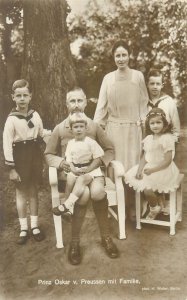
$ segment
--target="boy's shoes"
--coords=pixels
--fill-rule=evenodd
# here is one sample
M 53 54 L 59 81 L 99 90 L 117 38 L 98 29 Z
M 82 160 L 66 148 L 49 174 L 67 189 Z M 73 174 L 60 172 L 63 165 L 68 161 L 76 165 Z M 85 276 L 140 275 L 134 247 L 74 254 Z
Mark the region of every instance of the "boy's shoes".
M 21 232 L 25 232 L 26 234 L 22 236 L 23 235 L 19 236 L 19 237 L 17 241 L 17 244 L 21 245 L 26 244 L 27 241 L 29 237 L 29 234 L 28 230 L 21 230 L 20 235 L 21 233 Z
M 38 242 L 42 241 L 45 237 L 44 234 L 39 227 L 33 227 L 35 228 L 31 228 L 31 233 L 34 239 Z M 38 233 L 34 233 L 34 230 L 37 229 L 40 231 Z
M 154 220 L 156 217 L 161 211 L 161 207 L 158 205 L 154 207 L 151 207 L 150 205 L 150 211 L 146 217 L 147 220 Z
M 61 216 L 62 215 L 62 211 L 58 209 L 60 208 L 57 206 L 58 207 L 53 207 L 52 210 L 53 214 L 57 216 Z
M 64 220 L 66 220 L 70 222 L 71 216 L 72 216 L 72 212 L 68 209 L 66 207 L 63 203 L 62 205 L 64 209 L 63 211 L 60 210 L 58 206 L 53 208 L 52 210 L 54 215 L 58 216 L 62 216 Z
M 80 242 L 71 242 L 70 247 L 68 253 L 68 258 L 69 262 L 73 265 L 77 265 L 81 263 L 81 258 L 82 260 L 81 253 L 79 243 Z
M 105 237 L 107 238 L 102 238 L 102 246 L 104 247 L 107 254 L 110 258 L 117 258 L 119 256 L 119 252 L 116 246 L 113 242 L 111 238 L 112 237 Z

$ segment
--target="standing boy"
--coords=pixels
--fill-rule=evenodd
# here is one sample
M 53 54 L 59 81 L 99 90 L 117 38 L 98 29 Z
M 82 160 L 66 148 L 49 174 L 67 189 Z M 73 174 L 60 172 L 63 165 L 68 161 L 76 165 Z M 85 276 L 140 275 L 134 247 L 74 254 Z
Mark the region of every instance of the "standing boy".
M 42 171 L 42 155 L 39 144 L 39 138 L 43 137 L 44 133 L 42 121 L 38 113 L 29 107 L 30 102 L 32 97 L 31 90 L 27 81 L 23 79 L 14 82 L 12 89 L 12 98 L 15 103 L 15 107 L 9 115 L 6 121 L 3 134 L 3 146 L 5 159 L 5 163 L 9 169 L 9 179 L 14 182 L 16 187 L 16 202 L 20 225 L 20 234 L 17 243 L 21 245 L 26 243 L 29 237 L 27 214 L 27 201 L 29 201 L 31 225 L 31 234 L 35 240 L 39 242 L 43 240 L 44 236 L 41 230 L 38 226 L 38 201 L 37 186 L 41 179 Z
M 150 99 L 148 103 L 148 109 L 149 111 L 153 108 L 157 107 L 162 109 L 165 112 L 167 121 L 171 127 L 176 142 L 178 141 L 180 133 L 180 122 L 176 104 L 174 100 L 168 95 L 163 93 L 162 91 L 163 85 L 163 77 L 161 71 L 156 69 L 151 69 L 148 75 L 148 79 L 147 86 L 149 94 Z

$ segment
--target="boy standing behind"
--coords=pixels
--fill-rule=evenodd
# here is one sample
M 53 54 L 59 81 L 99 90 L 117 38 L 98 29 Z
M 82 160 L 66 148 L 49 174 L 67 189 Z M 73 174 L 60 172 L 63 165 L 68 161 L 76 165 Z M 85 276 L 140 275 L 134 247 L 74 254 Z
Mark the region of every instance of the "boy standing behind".
M 175 141 L 177 142 L 179 138 L 180 132 L 180 122 L 176 104 L 174 100 L 168 95 L 163 93 L 162 91 L 163 85 L 163 77 L 161 71 L 157 69 L 151 69 L 148 75 L 148 81 L 147 86 L 149 94 L 150 99 L 148 103 L 148 109 L 149 111 L 153 108 L 157 107 L 162 109 L 165 112 L 167 121 L 171 127 L 173 135 L 175 136 Z

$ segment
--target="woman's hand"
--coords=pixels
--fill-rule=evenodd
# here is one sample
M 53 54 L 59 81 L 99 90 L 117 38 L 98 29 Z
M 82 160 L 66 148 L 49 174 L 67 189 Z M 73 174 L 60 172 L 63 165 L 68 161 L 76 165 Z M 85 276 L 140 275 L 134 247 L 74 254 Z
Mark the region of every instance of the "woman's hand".
M 144 174 L 149 175 L 151 175 L 153 173 L 153 169 L 148 167 L 147 166 L 144 170 Z
M 9 173 L 9 179 L 14 182 L 21 182 L 21 179 L 19 175 L 15 169 L 11 169 Z
M 136 176 L 135 177 L 136 179 L 140 180 L 144 177 L 143 176 L 142 172 L 137 172 Z

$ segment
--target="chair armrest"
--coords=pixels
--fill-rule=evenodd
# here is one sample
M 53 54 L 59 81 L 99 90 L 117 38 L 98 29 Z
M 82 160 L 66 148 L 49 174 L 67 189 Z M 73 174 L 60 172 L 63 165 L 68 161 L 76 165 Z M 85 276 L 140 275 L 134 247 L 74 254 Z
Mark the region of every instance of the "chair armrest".
M 125 173 L 123 165 L 120 161 L 114 160 L 110 162 L 109 167 L 111 166 L 114 170 L 114 173 L 115 177 L 123 177 Z
M 49 167 L 49 182 L 51 187 L 52 205 L 53 208 L 59 205 L 60 205 L 60 201 L 58 189 L 58 184 L 57 169 L 54 167 Z M 62 232 L 62 223 L 61 216 L 57 216 L 53 214 L 54 223 L 55 227 L 56 243 L 56 247 L 58 248 L 62 248 L 64 247 L 63 243 Z
M 58 184 L 57 169 L 54 167 L 49 167 L 49 182 L 51 186 L 53 185 L 57 185 Z

